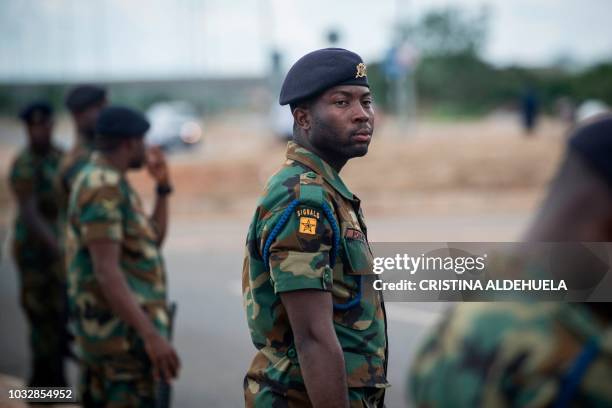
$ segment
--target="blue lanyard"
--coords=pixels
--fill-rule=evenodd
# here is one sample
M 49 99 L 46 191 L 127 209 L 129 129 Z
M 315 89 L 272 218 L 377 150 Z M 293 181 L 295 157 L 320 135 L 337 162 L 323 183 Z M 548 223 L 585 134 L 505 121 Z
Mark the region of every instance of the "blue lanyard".
M 269 267 L 270 248 L 274 241 L 287 223 L 293 212 L 300 203 L 300 199 L 294 199 L 283 212 L 277 223 L 266 240 L 263 250 L 262 258 L 266 269 L 270 268 Z M 332 212 L 327 203 L 323 202 L 322 207 L 324 213 L 332 228 L 332 248 L 330 252 L 330 267 L 332 270 L 336 262 L 340 241 L 340 229 L 336 220 Z M 362 275 L 357 282 L 358 286 L 358 295 L 346 303 L 333 305 L 335 310 L 347 310 L 357 305 L 361 301 L 362 293 Z
M 561 388 L 557 399 L 554 405 L 555 408 L 565 408 L 570 406 L 570 404 L 578 390 L 579 385 L 590 365 L 595 359 L 599 352 L 599 344 L 596 338 L 591 338 L 583 348 L 578 356 L 574 361 L 561 382 Z

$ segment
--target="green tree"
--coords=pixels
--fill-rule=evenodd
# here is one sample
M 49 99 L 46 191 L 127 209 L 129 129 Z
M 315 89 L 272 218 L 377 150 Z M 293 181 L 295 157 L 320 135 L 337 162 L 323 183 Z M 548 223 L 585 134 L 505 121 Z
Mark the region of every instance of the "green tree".
M 488 9 L 482 8 L 476 12 L 471 12 L 455 7 L 442 8 L 444 9 L 433 10 L 427 13 L 413 25 L 408 25 L 400 29 L 402 38 L 409 41 L 420 50 L 424 57 L 437 57 L 453 55 L 478 55 L 486 43 L 489 15 Z

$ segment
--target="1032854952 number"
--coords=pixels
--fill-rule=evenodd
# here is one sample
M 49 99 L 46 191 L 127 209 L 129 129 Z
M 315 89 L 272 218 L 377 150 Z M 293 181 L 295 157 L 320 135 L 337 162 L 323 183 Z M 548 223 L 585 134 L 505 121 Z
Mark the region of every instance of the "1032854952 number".
M 65 402 L 70 401 L 75 401 L 75 393 L 71 388 L 65 387 L 53 387 L 49 388 L 37 387 L 25 387 L 23 388 L 16 388 L 8 389 L 8 395 L 5 396 L 10 400 L 20 400 L 42 402 L 46 402 L 61 401 Z

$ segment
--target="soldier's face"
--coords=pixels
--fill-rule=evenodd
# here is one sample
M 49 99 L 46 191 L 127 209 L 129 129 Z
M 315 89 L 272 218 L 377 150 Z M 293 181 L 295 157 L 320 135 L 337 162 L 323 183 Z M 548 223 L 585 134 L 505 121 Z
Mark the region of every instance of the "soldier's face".
M 100 112 L 107 104 L 106 100 L 104 100 L 99 103 L 95 105 L 91 106 L 80 112 L 75 115 L 75 119 L 79 133 L 92 138 L 95 134 L 95 124 Z
M 331 88 L 322 94 L 312 105 L 310 109 L 311 115 L 311 128 L 309 133 L 311 144 L 319 150 L 327 152 L 337 157 L 345 159 L 363 156 L 367 153 L 374 129 L 374 111 L 372 105 L 372 98 L 369 88 L 363 86 L 345 85 Z
M 143 137 L 135 138 L 130 140 L 130 158 L 129 167 L 133 169 L 137 169 L 142 168 L 146 161 L 146 152 L 144 140 L 144 135 Z
M 33 149 L 39 151 L 46 150 L 50 146 L 51 142 L 52 131 L 53 123 L 51 118 L 45 118 L 35 123 L 29 124 L 27 128 L 30 139 L 30 142 Z

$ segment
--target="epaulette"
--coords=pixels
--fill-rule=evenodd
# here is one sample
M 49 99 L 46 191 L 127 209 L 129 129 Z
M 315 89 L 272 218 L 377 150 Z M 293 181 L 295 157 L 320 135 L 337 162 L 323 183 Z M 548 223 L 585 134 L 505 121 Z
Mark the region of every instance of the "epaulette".
M 317 208 L 322 208 L 325 203 L 324 198 L 323 181 L 322 177 L 314 172 L 310 171 L 300 175 L 300 180 L 298 198 L 300 204 L 313 206 Z

